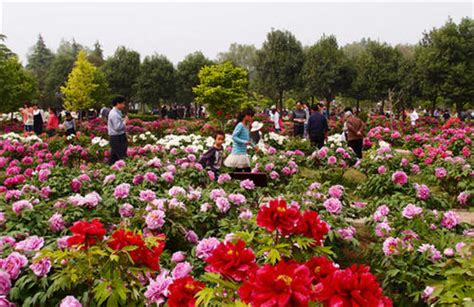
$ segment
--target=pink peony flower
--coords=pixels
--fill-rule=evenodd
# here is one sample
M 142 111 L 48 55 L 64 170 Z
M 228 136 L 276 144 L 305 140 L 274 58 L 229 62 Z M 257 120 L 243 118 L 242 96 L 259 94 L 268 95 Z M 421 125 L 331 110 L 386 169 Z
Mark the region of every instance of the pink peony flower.
M 416 216 L 420 215 L 422 213 L 423 209 L 412 204 L 409 204 L 403 209 L 402 214 L 403 216 L 408 219 L 412 219 Z
M 459 218 L 456 213 L 455 213 L 452 211 L 448 211 L 444 213 L 443 218 L 441 222 L 442 226 L 448 229 L 451 229 L 455 227 L 459 222 Z
M 62 231 L 65 227 L 65 223 L 61 214 L 57 212 L 48 220 L 50 231 L 57 232 Z
M 119 213 L 122 218 L 132 217 L 134 214 L 134 208 L 131 204 L 127 203 L 126 203 L 122 205 L 119 210 Z
M 248 220 L 250 220 L 253 216 L 253 212 L 248 209 L 247 209 L 243 211 L 239 214 L 239 219 Z
M 49 272 L 51 268 L 51 262 L 49 258 L 47 257 L 45 257 L 40 260 L 36 262 L 35 262 L 29 267 L 37 277 L 42 277 L 46 276 Z
M 231 180 L 231 178 L 229 174 L 223 174 L 219 175 L 219 176 L 217 181 L 219 185 L 220 185 L 226 182 Z
M 174 263 L 178 263 L 184 261 L 186 257 L 184 253 L 182 251 L 178 251 L 178 252 L 173 253 L 171 259 Z
M 379 223 L 377 224 L 375 228 L 375 232 L 378 237 L 384 237 L 388 235 L 392 229 L 388 223 L 389 222 L 383 221 L 385 222 Z
M 342 196 L 344 192 L 344 187 L 340 185 L 334 185 L 329 188 L 328 193 L 330 197 L 340 199 Z
M 255 187 L 255 185 L 253 181 L 249 179 L 248 179 L 241 181 L 240 186 L 240 187 L 247 190 L 253 190 Z
M 190 272 L 191 272 L 193 268 L 191 264 L 188 262 L 180 262 L 182 263 L 178 263 L 174 269 L 173 269 L 171 274 L 174 279 L 182 278 L 188 276 Z
M 197 244 L 196 249 L 196 255 L 199 259 L 204 260 L 212 254 L 212 253 L 217 247 L 220 243 L 219 240 L 213 237 L 203 239 Z
M 185 239 L 191 243 L 195 244 L 196 243 L 197 243 L 199 239 L 197 235 L 194 231 L 190 230 L 188 230 L 185 235 Z
M 146 172 L 148 173 L 145 173 L 144 177 L 145 181 L 147 181 L 151 183 L 156 183 L 156 182 L 158 179 L 157 175 L 155 173 L 151 172 Z
M 272 180 L 277 180 L 280 176 L 276 171 L 272 171 L 269 175 Z
M 218 208 L 220 212 L 225 213 L 230 209 L 230 204 L 226 197 L 218 197 L 215 202 L 217 207 Z
M 435 176 L 439 179 L 445 178 L 447 176 L 447 172 L 445 168 L 441 167 L 435 169 Z
M 401 171 L 396 171 L 392 176 L 392 181 L 396 184 L 401 186 L 406 184 L 408 181 L 408 177 L 405 172 Z
M 401 244 L 401 240 L 399 238 L 387 237 L 383 243 L 383 251 L 386 256 L 394 255 L 398 255 L 399 253 L 398 249 L 400 244 Z
M 332 156 L 328 157 L 327 161 L 328 165 L 335 165 L 337 162 L 337 158 L 335 156 Z
M 422 200 L 427 200 L 430 196 L 430 190 L 427 186 L 423 184 L 421 185 L 415 184 L 416 194 L 417 198 L 418 198 Z
M 165 214 L 163 211 L 159 210 L 153 210 L 146 216 L 145 221 L 149 229 L 155 230 L 159 229 L 163 226 L 165 222 L 164 217 L 165 219 Z
M 235 193 L 237 194 L 231 194 L 228 196 L 228 200 L 236 205 L 241 205 L 245 203 L 246 201 L 246 200 L 245 196 L 239 193 Z
M 77 179 L 73 179 L 71 182 L 70 186 L 72 191 L 75 192 L 79 192 L 79 190 L 80 190 L 82 186 L 82 182 Z
M 356 230 L 353 226 L 349 226 L 349 227 L 338 229 L 337 232 L 342 239 L 345 240 L 351 240 L 354 236 L 356 234 Z
M 379 166 L 377 170 L 379 174 L 383 174 L 387 171 L 386 170 L 385 166 L 381 165 L 382 166 Z
M 82 304 L 73 296 L 66 296 L 61 302 L 59 306 L 60 307 L 82 307 Z
M 44 243 L 44 239 L 35 235 L 36 236 L 31 236 L 19 242 L 15 245 L 15 249 L 19 251 L 26 251 L 26 252 L 39 250 L 43 247 Z
M 341 212 L 342 208 L 342 204 L 339 199 L 335 198 L 328 198 L 323 204 L 323 205 L 326 209 L 326 210 L 332 214 L 338 214 Z
M 123 183 L 115 187 L 114 193 L 114 197 L 119 199 L 123 199 L 128 197 L 129 195 L 131 185 L 127 183 Z
M 146 190 L 140 191 L 140 195 L 139 197 L 141 201 L 150 202 L 151 202 L 156 199 L 156 195 L 154 191 L 148 189 Z
M 12 206 L 12 210 L 17 214 L 15 215 L 19 215 L 21 214 L 23 210 L 27 209 L 28 210 L 33 210 L 33 207 L 31 203 L 27 200 L 22 200 L 15 202 Z
M 173 279 L 169 276 L 169 272 L 166 270 L 162 270 L 155 280 L 150 279 L 150 282 L 144 294 L 145 298 L 147 299 L 149 304 L 157 304 L 158 306 L 162 305 L 165 301 L 169 294 L 168 287 L 173 283 Z
M 2 269 L 6 272 L 7 272 L 11 279 L 13 280 L 17 279 L 20 273 L 21 269 L 21 268 L 25 267 L 28 263 L 28 262 L 27 258 L 23 255 L 17 252 L 12 252 L 11 254 L 7 256 L 8 257 L 4 259 L 0 259 L 0 269 Z
M 458 202 L 462 205 L 466 205 L 470 197 L 469 193 L 465 191 L 463 192 L 461 192 L 457 197 Z
M 9 274 L 4 271 L 0 271 L 0 295 L 8 295 L 9 292 L 11 288 L 11 282 Z

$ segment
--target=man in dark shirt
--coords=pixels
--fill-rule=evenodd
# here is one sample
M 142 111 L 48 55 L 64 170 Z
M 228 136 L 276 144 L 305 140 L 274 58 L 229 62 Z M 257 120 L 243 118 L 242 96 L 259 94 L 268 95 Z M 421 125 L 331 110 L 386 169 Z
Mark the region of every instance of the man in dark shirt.
M 328 126 L 327 119 L 319 112 L 319 108 L 316 103 L 312 108 L 312 113 L 309 119 L 308 124 L 308 132 L 311 143 L 319 148 L 323 148 L 326 135 L 328 130 Z
M 292 113 L 292 117 L 294 125 L 294 136 L 297 137 L 303 137 L 304 135 L 304 126 L 307 120 L 306 113 L 301 102 L 297 102 L 296 104 L 296 108 Z

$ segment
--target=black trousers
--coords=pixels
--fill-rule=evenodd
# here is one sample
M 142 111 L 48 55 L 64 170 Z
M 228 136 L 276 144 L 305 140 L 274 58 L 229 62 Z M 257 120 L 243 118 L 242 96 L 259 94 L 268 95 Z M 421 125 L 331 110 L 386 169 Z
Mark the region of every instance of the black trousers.
M 358 158 L 362 159 L 362 151 L 363 143 L 363 139 L 358 139 L 356 140 L 352 140 L 348 141 L 348 146 L 352 148 L 356 154 Z
M 109 140 L 111 149 L 109 161 L 110 166 L 111 165 L 115 163 L 115 162 L 124 158 L 127 156 L 128 143 L 127 141 L 126 134 L 122 134 L 122 135 L 113 136 L 109 136 Z
M 235 168 L 235 172 L 251 172 L 251 168 L 249 167 L 245 167 L 247 168 Z
M 297 137 L 303 137 L 304 135 L 304 125 L 302 124 L 295 124 L 294 127 L 294 136 Z

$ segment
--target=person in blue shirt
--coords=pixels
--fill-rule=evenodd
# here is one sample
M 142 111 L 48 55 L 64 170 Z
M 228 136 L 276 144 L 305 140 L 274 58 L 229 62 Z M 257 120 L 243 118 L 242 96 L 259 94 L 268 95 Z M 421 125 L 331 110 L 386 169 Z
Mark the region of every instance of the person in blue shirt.
M 328 126 L 327 119 L 319 112 L 319 108 L 316 103 L 312 108 L 313 112 L 309 119 L 308 124 L 308 132 L 309 138 L 313 146 L 317 146 L 319 149 L 323 147 L 325 140 L 327 137 Z
M 254 109 L 248 108 L 240 113 L 237 119 L 237 123 L 234 129 L 232 136 L 233 144 L 231 153 L 224 162 L 224 165 L 228 167 L 233 168 L 238 172 L 249 172 L 251 171 L 249 158 L 247 154 L 247 147 L 252 145 L 250 138 L 250 132 L 249 132 L 255 113 Z
M 124 111 L 126 106 L 126 100 L 122 95 L 117 97 L 112 100 L 113 108 L 109 113 L 108 118 L 108 129 L 109 141 L 111 148 L 109 163 L 111 165 L 127 156 L 128 144 L 126 134 L 126 124 L 128 119 L 127 117 L 123 118 L 122 115 L 122 111 Z

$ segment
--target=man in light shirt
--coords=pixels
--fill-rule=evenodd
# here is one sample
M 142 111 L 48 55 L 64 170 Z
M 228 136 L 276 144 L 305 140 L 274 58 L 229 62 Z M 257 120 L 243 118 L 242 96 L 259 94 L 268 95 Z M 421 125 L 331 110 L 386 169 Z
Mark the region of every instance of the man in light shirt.
M 416 109 L 412 108 L 411 111 L 410 115 L 409 115 L 412 127 L 414 128 L 416 125 L 416 121 L 418 120 L 419 116 L 417 112 L 416 113 Z
M 111 149 L 109 161 L 111 165 L 127 156 L 127 152 L 128 144 L 126 134 L 126 124 L 128 120 L 128 117 L 123 118 L 122 112 L 125 110 L 126 104 L 126 100 L 122 95 L 117 97 L 112 100 L 113 108 L 109 113 L 108 118 L 108 132 Z
M 271 120 L 274 124 L 274 128 L 276 133 L 278 133 L 281 131 L 280 122 L 280 115 L 275 105 L 271 107 L 270 118 Z

